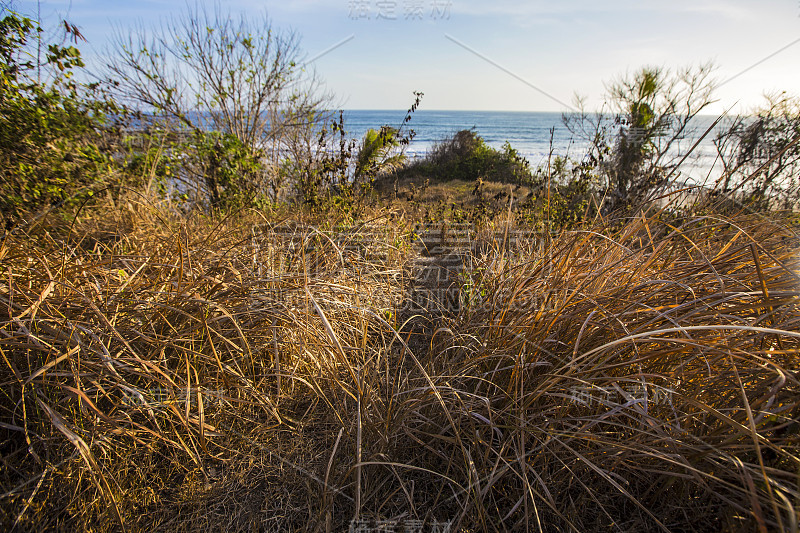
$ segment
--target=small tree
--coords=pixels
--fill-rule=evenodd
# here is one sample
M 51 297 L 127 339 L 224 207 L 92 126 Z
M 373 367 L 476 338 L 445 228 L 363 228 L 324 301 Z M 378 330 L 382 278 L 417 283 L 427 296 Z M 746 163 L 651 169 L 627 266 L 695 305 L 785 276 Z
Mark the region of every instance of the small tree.
M 602 183 L 604 200 L 603 213 L 610 213 L 646 200 L 655 192 L 667 186 L 671 178 L 677 178 L 679 164 L 687 149 L 700 133 L 693 127 L 695 118 L 712 103 L 714 84 L 712 77 L 713 66 L 709 64 L 684 68 L 674 73 L 660 67 L 646 67 L 613 81 L 606 86 L 606 107 L 611 113 L 590 114 L 583 111 L 563 117 L 565 124 L 573 134 L 589 142 L 590 150 L 580 168 L 582 173 L 595 173 Z
M 294 33 L 274 31 L 267 16 L 258 18 L 242 15 L 236 18 L 217 5 L 212 9 L 197 7 L 189 10 L 186 15 L 155 30 L 152 34 L 142 28 L 127 32 L 118 31 L 113 51 L 108 63 L 108 76 L 121 98 L 138 106 L 153 120 L 170 125 L 173 130 L 199 143 L 194 151 L 199 157 L 219 159 L 218 147 L 232 142 L 218 144 L 219 135 L 236 139 L 236 150 L 229 157 L 243 156 L 247 162 L 259 161 L 261 170 L 247 174 L 248 184 L 240 183 L 237 189 L 261 194 L 278 192 L 277 172 L 269 168 L 268 162 L 278 160 L 283 141 L 297 136 L 297 132 L 312 129 L 325 117 L 322 111 L 329 97 L 320 92 L 320 83 L 304 68 L 298 39 Z M 225 194 L 213 187 L 224 187 L 222 177 L 210 175 L 219 166 L 204 160 L 194 167 L 203 169 L 203 175 L 195 176 L 196 187 L 214 207 L 220 207 Z M 211 142 L 202 139 L 207 133 L 214 136 Z M 203 150 L 210 145 L 214 150 Z

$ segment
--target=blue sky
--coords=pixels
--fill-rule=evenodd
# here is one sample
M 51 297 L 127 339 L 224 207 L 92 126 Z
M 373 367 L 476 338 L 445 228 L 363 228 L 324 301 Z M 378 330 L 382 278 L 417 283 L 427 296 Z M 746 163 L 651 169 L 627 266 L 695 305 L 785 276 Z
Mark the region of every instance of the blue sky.
M 785 91 L 800 96 L 800 0 L 677 0 L 654 2 L 628 0 L 531 1 L 527 2 L 464 0 L 231 0 L 223 4 L 234 12 L 268 13 L 276 28 L 296 30 L 309 59 L 347 39 L 342 45 L 317 58 L 312 64 L 345 109 L 405 109 L 412 103 L 414 90 L 425 92 L 422 109 L 563 111 L 575 93 L 585 96 L 591 108 L 600 105 L 605 81 L 647 64 L 673 68 L 714 60 L 719 81 L 728 80 L 791 43 L 795 44 L 718 88 L 713 113 L 730 107 L 741 113 L 763 102 L 764 91 Z M 44 23 L 55 23 L 64 18 L 77 25 L 90 42 L 80 47 L 90 62 L 100 61 L 115 26 L 125 28 L 140 21 L 147 27 L 181 14 L 187 4 L 168 0 L 53 0 L 40 2 Z M 26 14 L 36 14 L 37 2 L 17 1 L 15 7 Z

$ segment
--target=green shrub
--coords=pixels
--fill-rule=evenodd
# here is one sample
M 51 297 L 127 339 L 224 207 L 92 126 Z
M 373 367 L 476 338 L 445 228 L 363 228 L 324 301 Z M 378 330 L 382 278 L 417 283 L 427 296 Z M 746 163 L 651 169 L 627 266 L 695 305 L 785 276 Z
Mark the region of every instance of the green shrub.
M 109 139 L 105 119 L 107 113 L 117 111 L 114 105 L 96 96 L 97 87 L 80 84 L 73 79 L 73 73 L 84 66 L 80 53 L 74 46 L 46 45 L 47 52 L 43 63 L 36 64 L 27 48 L 32 35 L 43 31 L 35 22 L 6 9 L 0 24 L 0 209 L 7 228 L 15 224 L 19 218 L 53 204 L 81 202 L 90 195 L 114 171 L 114 162 L 106 148 Z M 66 23 L 69 32 L 75 32 L 76 41 L 80 34 Z
M 507 142 L 501 151 L 491 147 L 473 130 L 460 130 L 453 137 L 437 143 L 424 159 L 411 165 L 403 171 L 407 174 L 421 174 L 435 180 L 443 181 L 456 179 L 470 181 L 480 178 L 484 180 L 519 184 L 528 182 L 531 176 L 528 162 Z

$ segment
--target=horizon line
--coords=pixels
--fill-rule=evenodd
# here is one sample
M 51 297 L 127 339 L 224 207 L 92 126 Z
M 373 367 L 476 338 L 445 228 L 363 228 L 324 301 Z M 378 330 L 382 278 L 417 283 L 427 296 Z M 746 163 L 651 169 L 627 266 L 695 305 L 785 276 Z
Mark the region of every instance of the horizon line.
M 481 113 L 532 113 L 553 114 L 576 113 L 573 111 L 548 111 L 526 110 L 469 109 L 418 109 L 413 113 L 428 112 L 458 112 Z M 407 113 L 409 109 L 397 108 L 342 108 L 331 109 L 330 111 L 359 111 L 382 112 L 390 112 Z M 726 113 L 702 113 L 695 116 L 702 117 L 718 117 Z M 597 114 L 602 113 L 599 111 L 588 111 L 587 109 L 586 114 Z M 733 116 L 751 116 L 751 114 L 744 114 L 742 115 L 730 115 Z M 605 114 L 614 114 L 606 112 Z

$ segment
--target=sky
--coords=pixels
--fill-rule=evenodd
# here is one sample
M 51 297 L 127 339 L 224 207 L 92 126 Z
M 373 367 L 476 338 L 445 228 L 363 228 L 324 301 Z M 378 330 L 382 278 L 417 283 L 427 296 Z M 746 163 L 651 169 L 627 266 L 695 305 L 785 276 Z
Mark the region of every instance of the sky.
M 715 76 L 720 85 L 709 113 L 745 113 L 764 103 L 764 93 L 785 91 L 800 96 L 800 0 L 664 0 L 659 2 L 626 0 L 527 1 L 483 0 L 230 0 L 222 4 L 231 11 L 260 16 L 267 12 L 275 29 L 296 31 L 307 57 L 343 109 L 406 109 L 413 103 L 413 91 L 423 91 L 422 109 L 445 110 L 567 111 L 579 94 L 592 110 L 600 107 L 607 83 L 648 64 L 673 70 L 710 61 L 716 65 Z M 78 26 L 88 41 L 80 47 L 91 68 L 96 68 L 107 52 L 114 31 L 127 31 L 135 25 L 150 28 L 184 14 L 188 5 L 180 0 L 54 0 L 37 2 L 28 0 L 13 3 L 17 11 L 35 16 L 38 9 L 45 24 L 53 25 L 64 19 Z

